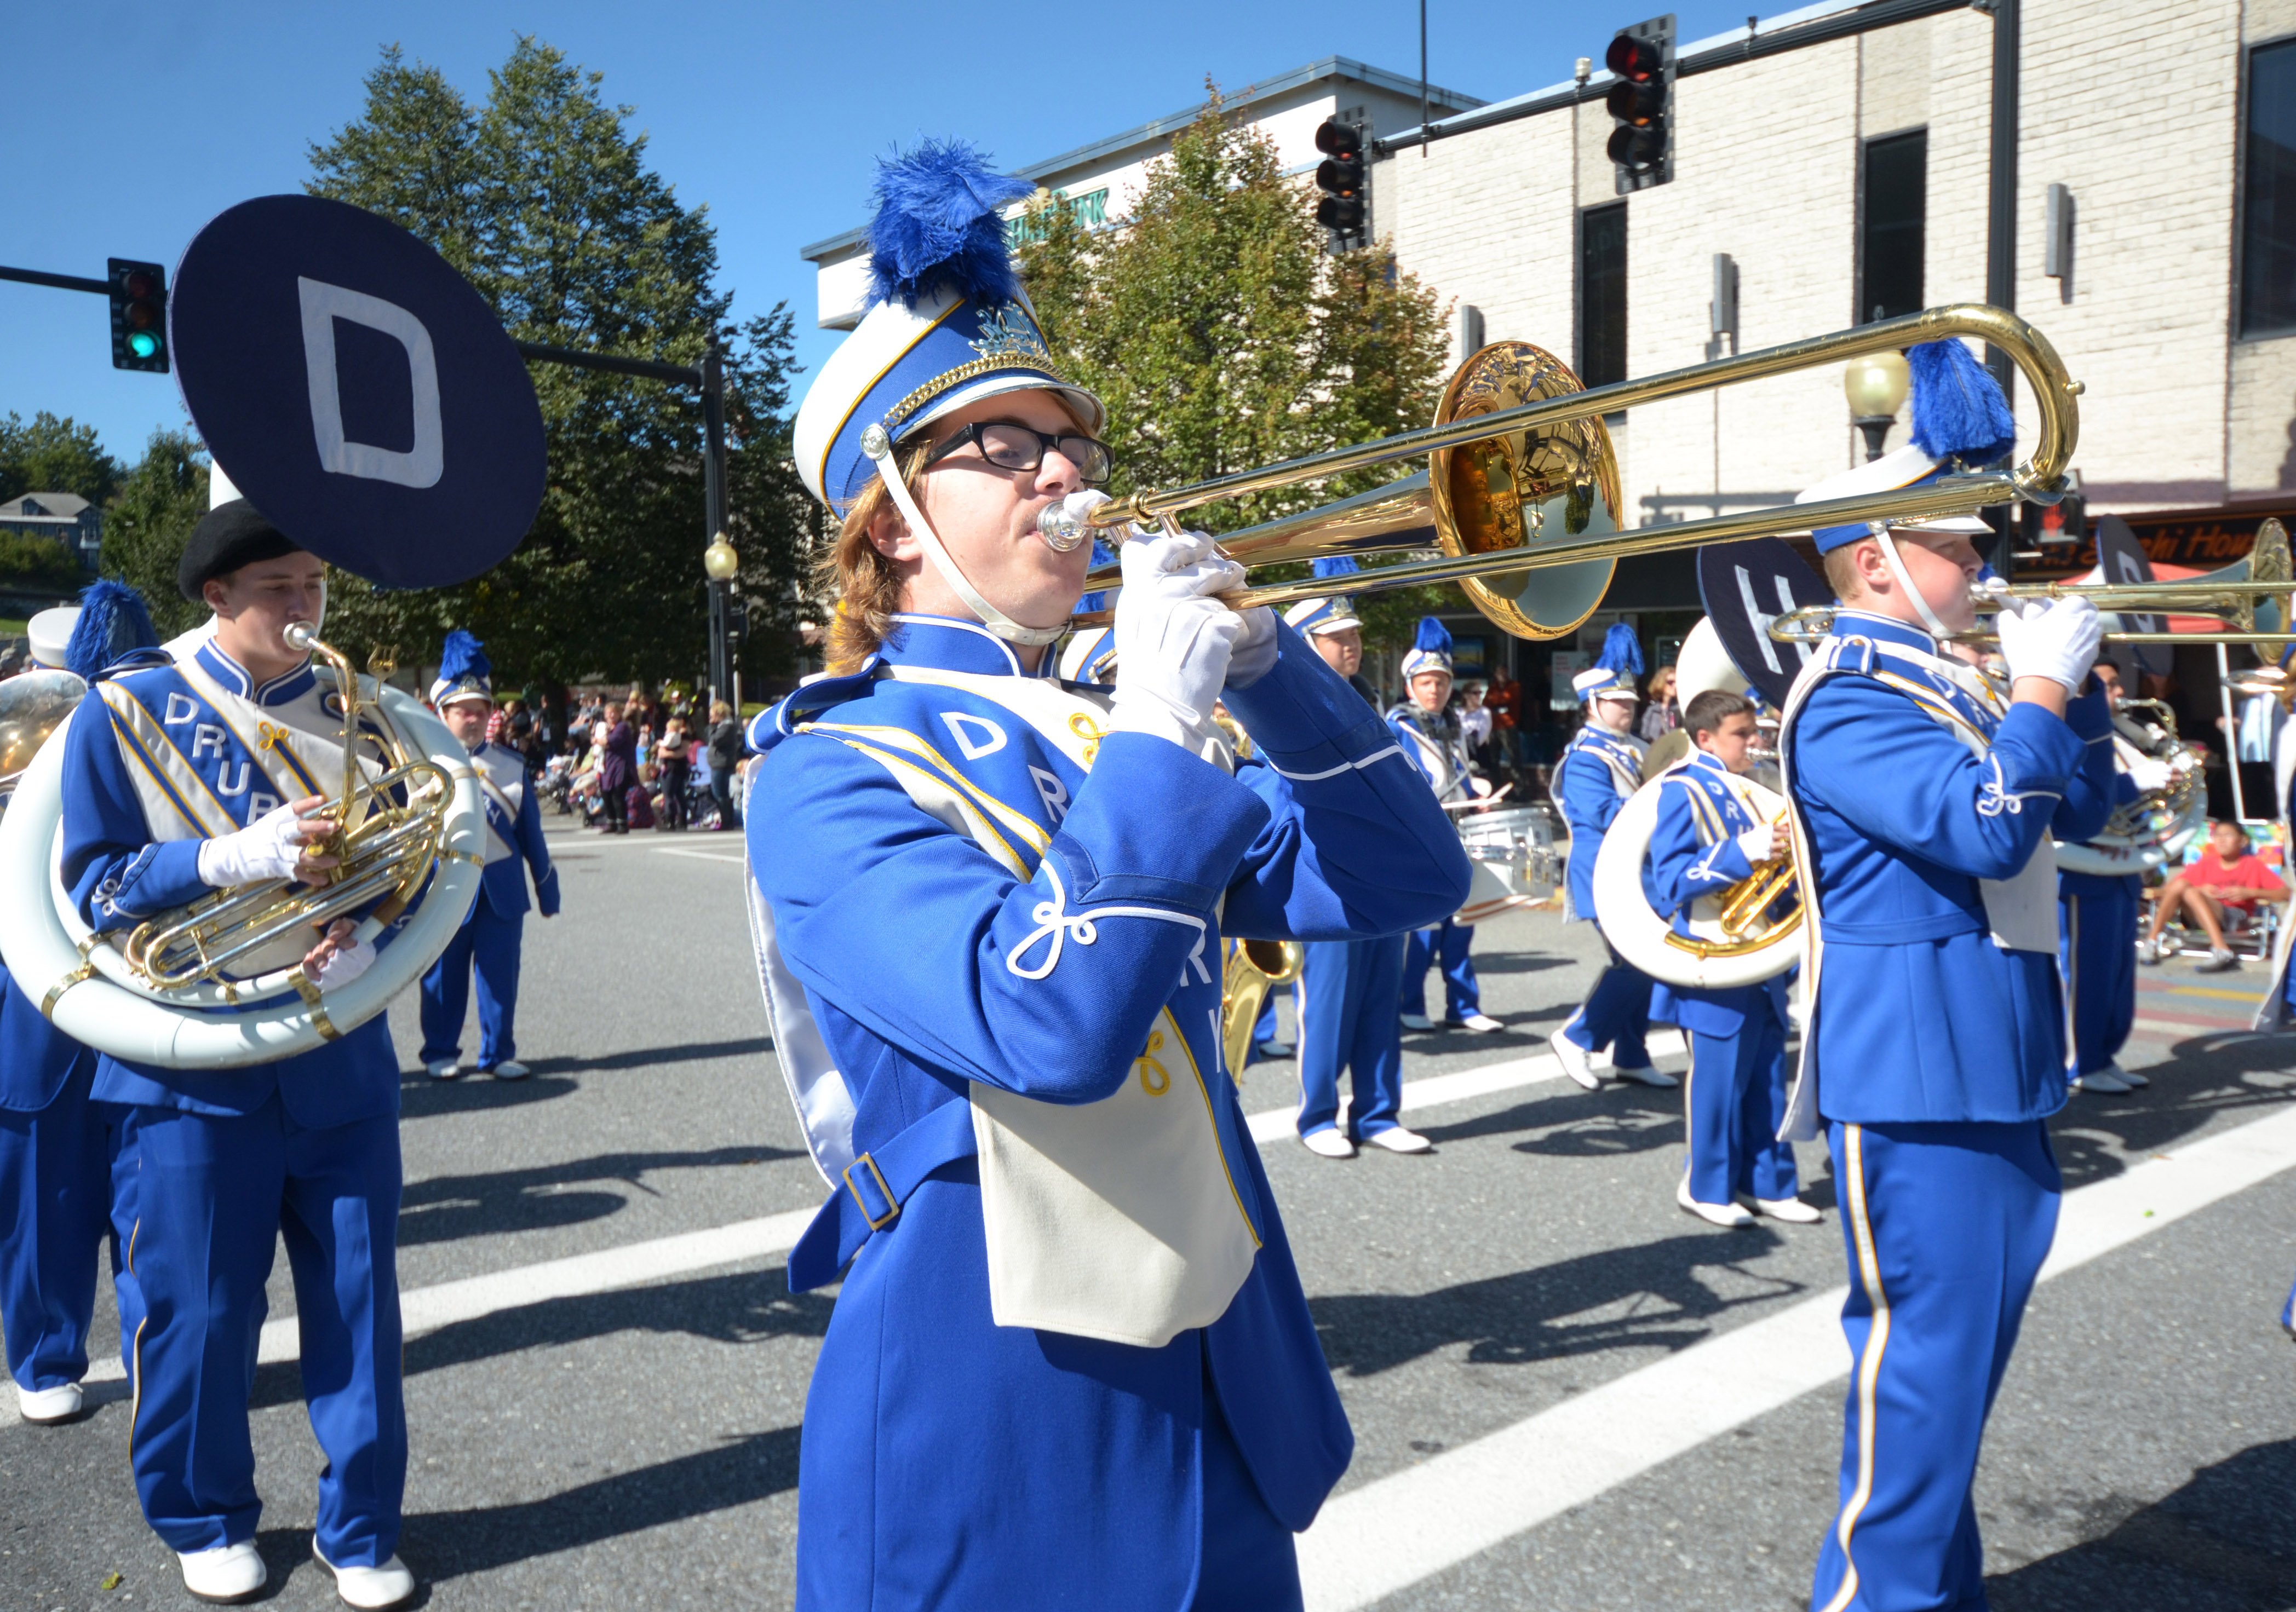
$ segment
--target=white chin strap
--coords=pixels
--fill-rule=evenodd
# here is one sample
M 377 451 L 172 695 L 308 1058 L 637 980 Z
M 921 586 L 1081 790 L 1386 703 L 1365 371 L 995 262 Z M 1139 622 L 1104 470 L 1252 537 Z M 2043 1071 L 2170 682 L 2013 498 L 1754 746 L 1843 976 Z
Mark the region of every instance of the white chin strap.
M 859 444 L 864 454 L 874 463 L 894 503 L 942 580 L 973 610 L 988 632 L 1004 641 L 1026 646 L 1046 646 L 1068 631 L 1066 624 L 1048 628 L 1032 628 L 1014 620 L 979 593 L 958 568 L 920 510 L 898 471 L 889 436 L 880 425 L 865 427 Z
M 1926 599 L 1914 585 L 1903 563 L 1892 534 L 1886 528 L 1876 534 L 1880 548 L 1897 584 L 1914 605 L 1926 627 L 1942 644 L 1950 638 L 1950 631 L 1937 615 Z

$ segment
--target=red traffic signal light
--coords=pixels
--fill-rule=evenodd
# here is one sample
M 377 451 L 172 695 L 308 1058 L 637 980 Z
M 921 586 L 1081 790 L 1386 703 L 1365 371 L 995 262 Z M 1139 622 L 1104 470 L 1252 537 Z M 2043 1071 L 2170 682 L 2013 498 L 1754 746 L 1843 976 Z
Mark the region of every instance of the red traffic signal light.
M 113 364 L 117 368 L 136 372 L 166 373 L 170 367 L 166 330 L 166 274 L 161 266 L 113 258 L 108 261 Z
M 1603 59 L 1615 80 L 1604 94 L 1605 108 L 1616 123 L 1605 150 L 1615 166 L 1616 191 L 1620 195 L 1668 182 L 1671 176 L 1671 100 L 1674 75 L 1675 18 L 1670 14 L 1622 29 L 1611 42 Z
M 1645 83 L 1658 77 L 1664 68 L 1663 53 L 1660 46 L 1650 40 L 1622 33 L 1612 40 L 1605 53 L 1604 64 L 1611 72 L 1620 78 L 1636 83 Z
M 1333 118 L 1325 119 L 1317 128 L 1315 137 L 1316 147 L 1331 157 L 1360 161 L 1362 149 L 1362 133 L 1356 126 Z

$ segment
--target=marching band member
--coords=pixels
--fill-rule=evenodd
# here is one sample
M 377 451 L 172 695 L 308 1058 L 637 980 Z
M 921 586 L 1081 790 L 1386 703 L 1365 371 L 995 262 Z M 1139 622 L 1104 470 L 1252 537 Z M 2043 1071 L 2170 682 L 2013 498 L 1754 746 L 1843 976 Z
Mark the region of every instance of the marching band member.
M 2120 1094 L 2150 1084 L 2148 1077 L 2119 1066 L 2117 1057 L 2134 1027 L 2139 920 L 2143 908 L 2143 880 L 2137 873 L 2102 874 L 2062 868 L 2059 874 L 2060 959 L 2070 1027 L 2070 1089 L 2097 1094 Z M 2117 807 L 2168 781 L 2167 764 L 2147 757 L 2116 775 L 2114 801 Z M 2093 670 L 2110 709 L 2118 709 L 2121 695 L 2119 670 L 2111 660 L 2099 659 Z
M 1488 794 L 1491 785 L 1473 774 L 1459 720 L 1447 709 L 1452 683 L 1451 636 L 1439 619 L 1426 617 L 1419 623 L 1414 645 L 1402 659 L 1401 672 L 1409 698 L 1388 712 L 1388 721 L 1406 757 L 1431 787 L 1438 801 L 1453 806 Z M 1501 1021 L 1480 1011 L 1480 989 L 1471 955 L 1474 928 L 1447 916 L 1439 925 L 1409 934 L 1402 967 L 1401 1023 L 1406 1029 L 1427 1030 L 1435 1027 L 1426 1012 L 1425 976 L 1431 960 L 1439 962 L 1444 982 L 1446 1013 L 1443 1027 L 1489 1032 L 1504 1028 Z
M 829 675 L 753 723 L 752 907 L 785 1074 L 833 1193 L 789 1259 L 795 1290 L 844 1278 L 809 1392 L 800 1468 L 797 1605 L 805 1609 L 902 1605 L 1280 1608 L 1302 1604 L 1291 1534 L 1309 1524 L 1353 1447 L 1261 1164 L 1220 1059 L 1221 934 L 1318 939 L 1394 931 L 1456 908 L 1470 884 L 1464 852 L 1382 724 L 1287 626 L 1215 601 L 1243 578 L 1200 534 L 1143 535 L 1122 545 L 1113 695 L 1076 692 L 1042 674 L 1082 588 L 1089 550 L 1040 534 L 1038 517 L 1057 503 L 1073 513 L 1111 473 L 1099 398 L 1061 377 L 1006 260 L 999 211 L 1031 187 L 989 173 L 966 146 L 933 143 L 880 168 L 873 307 L 817 377 L 796 418 L 795 454 L 808 486 L 840 519 Z M 1224 699 L 1266 761 L 1230 774 L 1211 708 Z
M 460 1077 L 459 1046 L 473 970 L 477 977 L 480 1031 L 480 1071 L 504 1080 L 524 1079 L 529 1070 L 515 1060 L 514 1023 L 529 871 L 539 912 L 546 921 L 559 911 L 559 887 L 543 833 L 538 806 L 522 755 L 485 737 L 495 709 L 488 662 L 478 640 L 458 628 L 446 637 L 439 675 L 430 689 L 430 702 L 479 767 L 488 820 L 488 845 L 480 893 L 460 932 L 421 981 L 422 1060 L 434 1079 Z
M 1351 1158 L 1361 1142 L 1406 1155 L 1431 1150 L 1429 1140 L 1398 1124 L 1402 1084 L 1400 1025 L 1393 1007 L 1404 986 L 1406 937 L 1397 934 L 1307 944 L 1295 997 L 1299 1027 L 1298 1055 L 1302 1101 L 1294 1125 L 1305 1147 L 1324 1158 Z M 1344 594 L 1302 601 L 1283 617 L 1335 673 L 1351 683 L 1359 675 L 1362 651 L 1360 622 Z M 1338 1081 L 1343 1068 L 1352 1071 L 1348 1130 L 1338 1126 Z M 1315 575 L 1328 579 L 1357 571 L 1351 558 L 1315 561 Z
M 1939 650 L 1946 634 L 1972 626 L 1980 521 L 1962 520 L 1831 527 L 1814 534 L 1842 611 L 1797 681 L 1782 721 L 1780 748 L 1809 939 L 1807 1028 L 1785 1133 L 1806 1138 L 1824 1122 L 1841 1199 L 1850 1284 L 1842 1322 L 1857 1363 L 1848 1400 L 1838 1517 L 1820 1551 L 1810 1606 L 1816 1610 L 1984 1605 L 1981 1549 L 1970 1492 L 1986 1418 L 2055 1225 L 2062 1182 L 2045 1122 L 2067 1095 L 2051 837 L 2078 841 L 2098 831 L 2110 810 L 2112 749 L 2103 697 L 2083 691 L 2100 637 L 2094 605 L 2078 598 L 1999 616 L 2008 691 Z M 2007 452 L 2015 426 L 1998 389 L 1958 340 L 1915 347 L 1914 444 L 1805 492 L 1810 501 L 1913 484 Z
M 1823 1217 L 1800 1199 L 1792 1147 L 1776 1135 L 1784 1110 L 1784 1055 L 1787 1025 L 1785 979 L 1782 976 L 1752 986 L 1711 990 L 1654 984 L 1652 1018 L 1679 1026 L 1692 1040 L 1685 1093 L 1687 1157 L 1677 1196 L 1682 1208 L 1719 1226 L 1736 1227 L 1754 1223 L 1747 1205 L 1773 1218 L 1807 1224 Z M 1758 731 L 1755 706 L 1742 695 L 1710 689 L 1694 695 L 1678 718 L 1695 748 L 1691 758 L 1666 774 L 1649 853 L 1655 910 L 1672 914 L 1677 933 L 1687 934 L 1691 904 L 1753 876 L 1755 866 L 1787 854 L 1791 826 L 1766 821 L 1732 781 L 1752 768 L 1748 753 Z
M 135 1281 L 123 1257 L 134 1221 L 133 1193 L 136 1166 L 128 1109 L 92 1098 L 97 1054 L 53 1027 L 4 970 L 0 969 L 0 1317 L 20 1413 L 26 1421 L 49 1426 L 72 1420 L 81 1412 L 100 1248 L 109 1243 L 125 1366 L 134 1372 L 130 1344 L 141 1315 Z M 32 670 L 69 670 L 91 683 L 115 666 L 136 664 L 160 643 L 141 597 L 122 584 L 104 579 L 87 588 L 81 605 L 41 611 L 27 624 Z
M 92 1089 L 97 1100 L 130 1106 L 139 1158 L 132 1266 L 146 1313 L 132 1341 L 136 1389 L 129 1454 L 146 1519 L 179 1559 L 186 1589 L 210 1601 L 250 1599 L 265 1584 L 248 1412 L 273 1252 L 283 1233 L 294 1274 L 304 1395 L 327 1464 L 320 1477 L 314 1551 L 348 1605 L 392 1607 L 413 1593 L 415 1581 L 396 1557 L 406 1453 L 394 1249 L 401 1185 L 398 1062 L 383 1016 L 304 1054 L 242 1068 L 187 1070 L 99 1057 Z M 177 569 L 183 595 L 214 611 L 213 629 L 169 664 L 119 674 L 92 689 L 66 733 L 62 877 L 86 921 L 101 932 L 125 929 L 217 889 L 290 878 L 318 885 L 337 859 L 316 849 L 331 825 L 313 814 L 342 768 L 340 707 L 282 634 L 324 613 L 324 569 L 242 498 L 215 507 L 196 526 Z M 316 937 L 302 963 L 322 990 L 348 983 L 374 956 L 343 919 Z
M 1641 787 L 1644 744 L 1631 732 L 1636 703 L 1635 682 L 1642 659 L 1632 629 L 1622 623 L 1611 626 L 1595 665 L 1573 677 L 1573 689 L 1585 705 L 1586 718 L 1554 769 L 1550 791 L 1570 828 L 1566 920 L 1597 921 L 1593 893 L 1594 870 L 1604 834 L 1625 802 Z M 1652 982 L 1605 944 L 1609 962 L 1578 1010 L 1550 1036 L 1550 1044 L 1569 1076 L 1588 1091 L 1601 1084 L 1590 1062 L 1591 1054 L 1611 1047 L 1615 1076 L 1654 1087 L 1673 1088 L 1677 1080 L 1653 1068 L 1645 1045 Z

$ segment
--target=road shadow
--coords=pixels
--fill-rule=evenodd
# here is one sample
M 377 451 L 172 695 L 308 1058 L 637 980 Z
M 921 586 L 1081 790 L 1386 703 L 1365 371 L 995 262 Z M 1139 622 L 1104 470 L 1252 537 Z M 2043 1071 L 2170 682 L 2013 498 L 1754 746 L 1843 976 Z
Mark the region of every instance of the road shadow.
M 548 1300 L 457 1322 L 406 1339 L 401 1354 L 406 1377 L 627 1332 L 688 1336 L 729 1345 L 752 1344 L 785 1337 L 820 1338 L 825 1334 L 835 1297 L 829 1290 L 793 1296 L 787 1290 L 785 1269 L 778 1264 L 765 1270 L 732 1272 L 662 1284 Z M 288 1362 L 259 1367 L 251 1405 L 257 1409 L 298 1402 L 303 1394 L 299 1362 Z
M 2082 1505 L 2084 1542 L 1987 1579 L 1987 1593 L 1997 1612 L 2273 1612 L 2296 1605 L 2296 1439 L 2253 1446 L 2196 1472 L 2185 1485 L 2150 1506 L 2116 1494 Z
M 768 1035 L 732 1040 L 628 1051 L 590 1057 L 542 1057 L 530 1061 L 529 1067 L 536 1076 L 558 1075 L 577 1072 L 610 1072 L 644 1068 L 666 1064 L 757 1056 L 773 1051 L 773 1042 Z
M 2282 1105 L 2296 1096 L 2296 1087 L 2276 1082 L 2251 1081 L 2250 1075 L 2283 1075 L 2296 1064 L 2296 1036 L 2271 1036 L 2229 1031 L 2197 1035 L 2175 1043 L 2168 1060 L 2144 1068 L 2152 1085 L 2120 1097 L 2075 1092 L 2051 1122 L 2052 1138 L 2068 1191 L 2119 1175 L 2155 1152 L 2166 1150 L 2202 1129 L 2218 1115 Z
M 710 1449 L 589 1482 L 532 1502 L 409 1515 L 404 1521 L 401 1554 L 427 1581 L 444 1582 L 750 1503 L 795 1488 L 799 1475 L 800 1428 L 794 1426 L 726 1438 Z M 636 1586 L 627 1586 L 632 1605 L 648 1599 Z
M 1477 976 L 1502 974 L 1526 974 L 1574 966 L 1578 960 L 1569 956 L 1550 953 L 1496 953 L 1473 958 Z M 1433 971 L 1431 964 L 1431 985 Z
M 488 1174 L 439 1177 L 409 1184 L 404 1191 L 397 1238 L 401 1247 L 455 1240 L 469 1237 L 567 1226 L 604 1217 L 626 1207 L 627 1195 L 614 1191 L 571 1191 L 578 1183 L 612 1182 L 649 1195 L 659 1196 L 644 1177 L 655 1171 L 752 1166 L 803 1156 L 791 1150 L 746 1145 L 697 1151 L 614 1153 L 545 1166 Z
M 1334 1370 L 1356 1377 L 1372 1376 L 1464 1343 L 1472 1363 L 1521 1364 L 1637 1346 L 1686 1347 L 1710 1337 L 1715 1318 L 1747 1304 L 1770 1302 L 1805 1292 L 1804 1285 L 1746 1267 L 1784 1246 L 1780 1234 L 1760 1225 L 1741 1230 L 1692 1233 L 1628 1248 L 1604 1250 L 1539 1268 L 1414 1295 L 1330 1295 L 1308 1299 L 1328 1360 Z M 1729 1272 L 1735 1296 L 1723 1297 L 1701 1272 Z
M 400 1073 L 400 1119 L 405 1122 L 458 1114 L 515 1108 L 571 1095 L 579 1090 L 579 1083 L 567 1078 L 530 1078 L 506 1082 L 472 1073 L 451 1081 L 434 1079 L 420 1068 Z
M 1551 1133 L 1516 1143 L 1516 1150 L 1581 1157 L 1592 1154 L 1640 1151 L 1682 1139 L 1681 1092 L 1611 1081 L 1592 1092 L 1565 1082 L 1554 1082 L 1541 1094 L 1504 1109 L 1446 1125 L 1421 1125 L 1416 1127 L 1438 1143 L 1537 1130 Z M 1562 1134 L 1584 1130 L 1585 1138 Z M 1636 1145 L 1621 1145 L 1630 1136 Z

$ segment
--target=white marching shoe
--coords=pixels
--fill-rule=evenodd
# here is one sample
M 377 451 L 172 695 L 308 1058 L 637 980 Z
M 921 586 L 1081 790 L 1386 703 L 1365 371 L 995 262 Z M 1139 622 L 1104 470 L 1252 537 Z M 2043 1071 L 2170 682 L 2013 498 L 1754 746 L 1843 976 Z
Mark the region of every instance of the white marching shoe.
M 50 1388 L 36 1390 L 17 1387 L 20 1413 L 23 1420 L 38 1425 L 57 1425 L 71 1420 L 80 1413 L 84 1401 L 81 1385 L 74 1382 Z
M 1809 1224 L 1821 1223 L 1823 1219 L 1821 1211 L 1796 1198 L 1772 1199 L 1751 1198 L 1737 1199 L 1742 1207 L 1749 1206 L 1760 1215 L 1791 1223 Z
M 177 1555 L 185 1590 L 196 1599 L 216 1604 L 237 1604 L 250 1600 L 261 1592 L 267 1582 L 267 1571 L 253 1542 L 242 1542 L 208 1550 Z
M 1588 1052 L 1570 1039 L 1562 1028 L 1549 1035 L 1550 1045 L 1568 1077 L 1583 1088 L 1591 1091 L 1597 1089 L 1601 1082 L 1592 1067 Z
M 1457 1027 L 1478 1033 L 1488 1033 L 1501 1030 L 1505 1027 L 1501 1021 L 1478 1011 L 1451 1023 L 1446 1027 Z
M 427 1067 L 428 1073 L 432 1078 L 441 1080 L 455 1080 L 463 1073 L 457 1059 L 448 1058 L 431 1060 Z
M 1357 1156 L 1357 1149 L 1345 1134 L 1334 1125 L 1304 1134 L 1300 1139 L 1304 1147 L 1321 1157 L 1334 1159 L 1349 1159 Z
M 1685 1210 L 1717 1226 L 1734 1229 L 1754 1224 L 1755 1216 L 1738 1203 L 1711 1204 L 1695 1199 L 1691 1194 L 1686 1175 L 1678 1182 L 1677 1197 L 1678 1205 Z
M 1418 1032 L 1429 1031 L 1433 1027 L 1431 1020 L 1423 1014 L 1401 1013 L 1398 1018 L 1404 1029 Z
M 337 1566 L 327 1561 L 314 1541 L 313 1558 L 333 1575 L 339 1598 L 350 1607 L 365 1609 L 379 1609 L 397 1607 L 412 1597 L 416 1590 L 416 1579 L 395 1554 L 379 1567 Z
M 2124 1068 L 2116 1062 L 2108 1066 L 2109 1072 L 2131 1089 L 2140 1089 L 2152 1084 L 2149 1076 Z
M 497 1080 L 519 1080 L 528 1077 L 530 1072 L 528 1067 L 513 1060 L 506 1060 L 497 1064 L 486 1072 Z
M 1650 1066 L 1623 1068 L 1614 1067 L 1612 1072 L 1615 1078 L 1660 1089 L 1672 1089 L 1679 1086 L 1677 1078 Z
M 2134 1089 L 2115 1068 L 2109 1066 L 2103 1069 L 2073 1076 L 2069 1084 L 2071 1090 L 2094 1094 L 2123 1094 Z
M 1431 1151 L 1432 1145 L 1427 1137 L 1399 1125 L 1395 1125 L 1369 1134 L 1365 1139 L 1365 1143 L 1398 1154 L 1417 1154 Z

